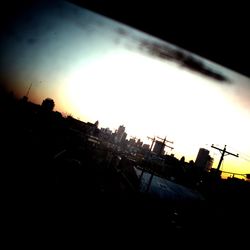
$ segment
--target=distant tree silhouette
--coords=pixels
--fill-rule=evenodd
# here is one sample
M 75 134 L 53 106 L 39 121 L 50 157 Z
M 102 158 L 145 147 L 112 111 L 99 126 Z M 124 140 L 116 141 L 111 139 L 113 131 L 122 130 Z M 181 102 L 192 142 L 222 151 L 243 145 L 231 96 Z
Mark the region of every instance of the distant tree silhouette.
M 185 163 L 185 156 L 182 156 L 180 160 L 181 163 Z
M 41 105 L 43 110 L 48 112 L 52 112 L 54 108 L 55 104 L 53 99 L 49 98 L 47 98 L 43 100 L 42 105 Z

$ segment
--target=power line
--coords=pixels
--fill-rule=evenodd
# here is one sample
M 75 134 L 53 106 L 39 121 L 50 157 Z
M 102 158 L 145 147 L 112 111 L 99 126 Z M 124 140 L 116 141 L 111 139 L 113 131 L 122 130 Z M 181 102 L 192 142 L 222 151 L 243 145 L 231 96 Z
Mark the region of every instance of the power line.
M 240 157 L 239 156 L 238 154 L 234 154 L 230 152 L 229 153 L 226 149 L 226 144 L 224 147 L 224 149 L 223 149 L 216 147 L 212 144 L 211 147 L 216 149 L 220 151 L 221 155 L 221 156 L 217 169 L 218 172 L 220 168 L 223 160 L 224 158 L 224 156 L 228 155 L 232 155 L 236 157 Z
M 250 155 L 247 154 L 242 151 L 235 148 L 231 146 L 230 145 L 230 149 L 231 149 L 239 153 L 239 157 L 242 161 L 242 159 L 248 162 L 250 162 Z M 218 144 L 214 144 L 212 145 L 218 146 Z
M 246 158 L 243 156 L 240 157 L 240 158 L 248 162 L 250 162 L 250 159 Z
M 245 153 L 242 151 L 230 146 L 230 148 L 231 148 L 236 151 L 240 153 L 242 155 L 243 155 L 250 160 L 250 155 Z

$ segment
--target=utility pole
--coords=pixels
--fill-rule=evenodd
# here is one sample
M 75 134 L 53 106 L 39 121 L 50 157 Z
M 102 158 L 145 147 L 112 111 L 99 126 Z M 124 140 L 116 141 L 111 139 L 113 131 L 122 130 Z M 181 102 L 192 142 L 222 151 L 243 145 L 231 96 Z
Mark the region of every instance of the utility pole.
M 148 153 L 147 154 L 146 160 L 147 159 L 148 160 L 152 149 L 153 147 L 153 145 L 156 139 L 154 138 L 156 137 L 150 138 L 152 137 L 146 137 L 151 140 L 152 140 L 152 142 Z M 140 177 L 139 178 L 140 183 L 142 178 L 142 177 L 145 171 L 144 167 L 143 167 Z
M 239 157 L 239 154 L 234 154 L 230 152 L 226 151 L 226 146 L 225 144 L 224 149 L 220 149 L 220 148 L 214 146 L 214 144 L 212 144 L 211 147 L 216 149 L 220 151 L 221 155 L 221 157 L 219 163 L 217 167 L 217 171 L 218 173 L 221 166 L 222 162 L 224 158 L 224 156 L 231 155 L 236 156 L 234 157 Z
M 166 137 L 163 139 L 159 137 L 156 138 L 163 140 L 163 142 L 161 142 L 161 147 L 160 154 L 163 153 L 165 146 L 170 148 L 173 149 L 173 147 L 166 145 L 166 142 L 173 144 L 173 142 L 171 141 L 166 140 Z M 146 190 L 146 192 L 148 192 L 150 188 L 154 174 L 154 171 L 152 170 L 151 174 Z M 150 149 L 150 153 L 153 147 L 154 142 L 156 141 L 155 137 L 153 138 L 147 137 L 152 140 L 151 148 Z

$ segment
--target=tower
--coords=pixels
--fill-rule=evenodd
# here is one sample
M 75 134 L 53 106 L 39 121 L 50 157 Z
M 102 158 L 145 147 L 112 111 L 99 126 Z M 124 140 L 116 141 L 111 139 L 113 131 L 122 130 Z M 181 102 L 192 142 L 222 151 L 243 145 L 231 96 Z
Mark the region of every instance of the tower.
M 125 131 L 125 127 L 122 125 L 121 124 L 116 132 L 116 142 L 120 143 L 122 140 L 122 139 L 124 136 Z
M 200 168 L 206 171 L 209 171 L 212 167 L 213 162 L 213 158 L 209 155 L 209 150 L 202 148 L 200 148 L 197 156 L 195 161 L 195 165 Z

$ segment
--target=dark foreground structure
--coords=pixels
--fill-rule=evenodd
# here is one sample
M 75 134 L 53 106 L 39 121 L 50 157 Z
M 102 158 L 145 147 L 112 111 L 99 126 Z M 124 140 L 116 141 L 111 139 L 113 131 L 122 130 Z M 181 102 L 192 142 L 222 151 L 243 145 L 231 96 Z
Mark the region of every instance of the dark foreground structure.
M 250 186 L 248 182 L 234 178 L 223 180 L 216 175 L 208 174 L 204 175 L 191 168 L 185 172 L 173 171 L 179 166 L 175 164 L 164 172 L 157 170 L 157 164 L 152 163 L 146 158 L 138 158 L 123 151 L 109 142 L 98 139 L 98 130 L 95 124 L 87 124 L 70 117 L 64 117 L 58 112 L 53 112 L 53 106 L 45 104 L 39 105 L 28 102 L 27 99 L 17 100 L 10 94 L 2 95 L 1 102 L 1 168 L 3 172 L 4 196 L 4 209 L 6 213 L 6 228 L 19 234 L 25 232 L 33 237 L 42 235 L 36 230 L 45 232 L 49 235 L 60 235 L 62 241 L 72 235 L 75 239 L 85 242 L 90 241 L 90 237 L 95 239 L 92 244 L 103 240 L 110 243 L 119 240 L 120 244 L 135 240 L 144 244 L 151 240 L 156 243 L 160 242 L 166 244 L 171 242 L 180 243 L 176 238 L 181 239 L 187 236 L 194 240 L 221 239 L 221 233 L 226 234 L 227 238 L 237 232 L 245 233 L 245 227 L 248 222 Z

